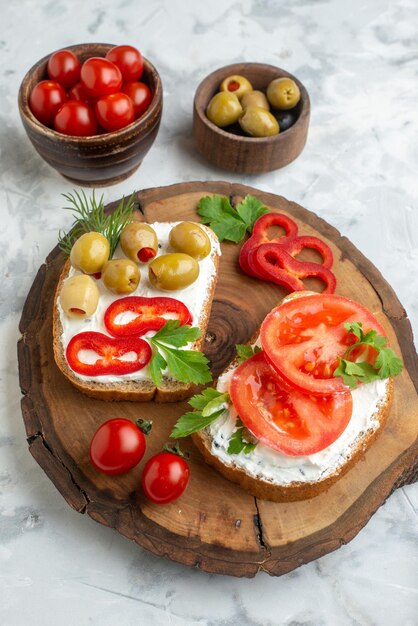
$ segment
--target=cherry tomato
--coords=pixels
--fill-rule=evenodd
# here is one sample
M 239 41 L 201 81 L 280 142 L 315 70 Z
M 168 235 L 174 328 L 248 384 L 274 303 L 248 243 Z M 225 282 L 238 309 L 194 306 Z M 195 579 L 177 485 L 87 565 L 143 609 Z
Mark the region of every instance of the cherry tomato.
M 120 45 L 113 48 L 106 53 L 106 58 L 113 63 L 120 69 L 124 81 L 130 81 L 139 80 L 143 72 L 143 68 L 144 64 L 142 54 L 135 47 L 127 45 Z
M 270 448 L 291 456 L 303 456 L 313 454 L 327 447 L 339 437 L 348 425 L 352 414 L 352 396 L 350 392 L 324 396 L 317 396 L 303 393 L 284 382 L 268 363 L 262 351 L 239 365 L 232 376 L 230 388 L 230 397 L 243 423 L 254 436 Z
M 89 376 L 112 375 L 121 375 L 135 372 L 143 368 L 150 361 L 152 354 L 150 344 L 142 339 L 133 337 L 114 339 L 98 332 L 91 331 L 77 333 L 70 341 L 66 350 L 66 356 L 69 366 L 77 373 Z M 126 358 L 133 355 L 135 358 Z M 95 354 L 97 360 L 93 360 Z
M 99 98 L 120 91 L 122 83 L 122 76 L 119 68 L 107 59 L 99 57 L 91 57 L 82 64 L 81 71 L 81 82 L 89 96 L 93 98 Z
M 152 94 L 149 88 L 145 83 L 141 82 L 133 81 L 129 81 L 124 84 L 122 88 L 122 92 L 126 94 L 130 97 L 134 104 L 135 118 L 137 118 L 144 114 L 148 108 L 152 100 Z
M 56 114 L 67 99 L 66 93 L 61 85 L 54 81 L 49 80 L 45 80 L 36 84 L 30 95 L 29 102 L 31 111 L 40 122 L 48 126 L 52 126 Z
M 135 424 L 129 420 L 124 418 L 115 418 L 107 421 L 98 428 L 93 437 L 90 446 L 90 458 L 92 463 L 96 469 L 106 474 L 115 475 L 121 474 L 127 472 L 138 464 L 144 455 L 146 447 L 146 441 L 144 433 L 139 425 Z
M 54 121 L 54 126 L 55 130 L 66 135 L 85 136 L 91 136 L 97 134 L 97 123 L 93 111 L 89 105 L 83 102 L 73 100 L 64 103 L 56 115 Z
M 177 499 L 184 491 L 188 483 L 190 473 L 188 465 L 184 458 L 173 452 L 163 451 L 150 458 L 145 465 L 142 476 L 142 487 L 146 496 L 155 503 L 159 504 L 163 504 L 171 502 Z
M 131 335 L 140 336 L 150 331 L 157 331 L 162 328 L 167 321 L 168 317 L 171 319 L 178 319 L 181 325 L 192 323 L 192 317 L 190 312 L 186 306 L 181 301 L 168 297 L 151 297 L 129 296 L 115 301 L 106 309 L 104 316 L 104 323 L 108 332 L 114 336 L 127 336 Z M 130 321 L 123 323 L 123 317 L 130 313 L 135 315 Z
M 364 332 L 374 329 L 381 335 L 386 336 L 384 329 L 369 311 L 356 302 L 335 294 L 320 294 L 304 296 L 288 301 L 277 307 L 267 315 L 260 329 L 260 334 L 262 346 L 268 360 L 283 379 L 298 389 L 313 394 L 324 395 L 348 391 L 340 377 L 334 377 L 333 374 L 339 363 L 339 357 L 344 354 L 353 339 L 343 324 L 356 321 L 362 323 Z
M 80 62 L 73 52 L 66 50 L 61 50 L 52 54 L 48 60 L 47 69 L 48 75 L 51 80 L 55 80 L 67 89 L 79 82 L 81 65 Z
M 120 93 L 114 93 L 99 99 L 96 103 L 95 110 L 97 119 L 100 125 L 107 131 L 116 131 L 132 123 L 135 118 L 133 101 L 126 94 Z
M 68 100 L 74 100 L 84 102 L 88 104 L 91 104 L 91 99 L 88 95 L 80 81 L 73 86 L 68 92 Z

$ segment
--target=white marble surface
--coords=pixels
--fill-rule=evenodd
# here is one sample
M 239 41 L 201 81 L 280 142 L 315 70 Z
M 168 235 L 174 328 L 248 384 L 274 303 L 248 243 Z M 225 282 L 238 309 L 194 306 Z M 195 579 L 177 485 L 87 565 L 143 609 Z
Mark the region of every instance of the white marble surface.
M 5 626 L 141 625 L 260 626 L 280 625 L 293 626 L 411 626 L 418 623 L 418 576 L 417 531 L 418 484 L 396 492 L 349 545 L 278 580 L 261 574 L 254 581 L 215 577 L 155 557 L 70 509 L 28 453 L 20 411 L 16 356 L 17 326 L 23 303 L 38 268 L 55 243 L 58 229 L 69 225 L 70 217 L 60 210 L 62 193 L 72 188 L 37 156 L 24 134 L 17 112 L 16 95 L 21 77 L 35 60 L 57 48 L 88 40 L 136 44 L 157 66 L 163 78 L 165 106 L 161 129 L 154 147 L 135 176 L 105 192 L 109 201 L 135 189 L 190 180 L 222 179 L 243 182 L 291 198 L 319 214 L 346 234 L 378 267 L 397 292 L 417 332 L 418 324 L 418 86 L 417 0 L 352 0 L 275 2 L 271 0 L 152 0 L 87 1 L 75 0 L 0 0 L 0 197 L 1 216 L 0 388 L 0 625 Z M 284 170 L 260 176 L 235 176 L 215 170 L 196 155 L 191 134 L 192 95 L 200 79 L 221 65 L 242 60 L 279 64 L 301 78 L 312 96 L 312 120 L 308 144 L 301 158 Z

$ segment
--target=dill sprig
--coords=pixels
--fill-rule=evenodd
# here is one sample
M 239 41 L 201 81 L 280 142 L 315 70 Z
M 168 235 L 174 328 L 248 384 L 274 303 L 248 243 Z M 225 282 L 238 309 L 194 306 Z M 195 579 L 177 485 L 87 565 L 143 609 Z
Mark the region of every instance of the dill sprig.
M 84 233 L 93 231 L 101 233 L 108 239 L 110 246 L 110 253 L 109 258 L 112 258 L 118 244 L 121 232 L 126 225 L 132 221 L 135 202 L 134 201 L 134 192 L 126 201 L 124 196 L 118 206 L 111 214 L 107 215 L 104 210 L 104 198 L 103 193 L 98 201 L 93 190 L 92 197 L 88 198 L 83 190 L 79 192 L 75 190 L 73 194 L 62 194 L 70 205 L 63 208 L 73 212 L 74 221 L 70 230 L 68 233 L 59 232 L 59 246 L 65 255 L 69 256 L 74 242 Z

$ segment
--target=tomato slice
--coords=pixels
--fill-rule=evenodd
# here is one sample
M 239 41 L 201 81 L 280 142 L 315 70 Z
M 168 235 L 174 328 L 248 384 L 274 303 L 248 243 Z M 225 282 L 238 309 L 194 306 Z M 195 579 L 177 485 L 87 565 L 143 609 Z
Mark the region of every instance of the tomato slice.
M 158 331 L 166 323 L 168 319 L 178 319 L 181 325 L 191 323 L 192 319 L 192 315 L 186 306 L 181 302 L 173 298 L 167 297 L 147 297 L 131 296 L 116 300 L 109 306 L 104 315 L 104 321 L 106 328 L 111 335 L 121 337 L 134 335 L 139 336 L 144 334 L 149 331 Z
M 365 333 L 373 329 L 382 335 L 386 336 L 384 329 L 370 312 L 358 303 L 344 297 L 333 294 L 306 295 L 287 301 L 271 311 L 262 324 L 260 331 L 261 343 L 268 360 L 280 375 L 284 379 L 298 389 L 313 394 L 330 394 L 348 391 L 342 379 L 332 376 L 339 363 L 339 358 L 353 342 L 352 334 L 347 331 L 343 324 L 351 322 L 361 322 Z
M 79 333 L 72 338 L 67 346 L 66 353 L 67 360 L 71 368 L 77 373 L 88 376 L 111 375 L 121 375 L 135 372 L 141 369 L 150 361 L 152 354 L 151 346 L 143 339 L 131 337 L 115 339 L 98 332 L 89 331 Z
M 350 392 L 325 396 L 318 396 L 302 393 L 284 382 L 266 360 L 264 352 L 260 352 L 239 365 L 232 377 L 229 393 L 234 406 L 247 429 L 266 446 L 290 456 L 304 456 L 316 453 L 332 444 L 342 433 L 349 423 L 352 412 L 352 397 Z

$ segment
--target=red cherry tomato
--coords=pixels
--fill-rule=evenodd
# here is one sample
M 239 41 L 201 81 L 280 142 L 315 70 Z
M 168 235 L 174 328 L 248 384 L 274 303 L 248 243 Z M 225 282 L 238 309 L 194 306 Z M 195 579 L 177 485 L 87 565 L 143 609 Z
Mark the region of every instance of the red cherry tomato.
M 146 496 L 155 503 L 159 504 L 163 504 L 171 502 L 177 499 L 184 491 L 188 483 L 190 473 L 188 465 L 184 458 L 172 452 L 163 451 L 150 458 L 145 465 L 142 476 L 142 487 Z
M 270 448 L 291 456 L 303 456 L 313 454 L 327 447 L 339 437 L 348 425 L 352 414 L 352 397 L 350 392 L 324 396 L 315 396 L 300 392 L 283 381 L 268 363 L 263 352 L 248 359 L 238 366 L 232 377 L 230 388 L 230 397 L 243 423 L 254 436 Z
M 74 100 L 84 102 L 88 104 L 91 104 L 91 99 L 88 95 L 80 81 L 73 86 L 68 92 L 68 100 Z
M 149 331 L 157 331 L 163 327 L 167 320 L 163 315 L 169 315 L 170 319 L 178 319 L 182 325 L 191 323 L 192 319 L 191 313 L 188 309 L 181 301 L 168 297 L 151 297 L 130 296 L 114 301 L 106 310 L 104 316 L 104 321 L 106 328 L 111 335 L 116 336 L 142 335 Z M 132 312 L 137 316 L 126 323 L 121 322 L 121 315 Z
M 351 322 L 361 322 L 365 333 L 373 329 L 382 335 L 386 336 L 384 329 L 369 311 L 356 302 L 335 294 L 301 296 L 286 302 L 272 310 L 267 316 L 261 326 L 260 335 L 262 346 L 268 360 L 283 379 L 296 388 L 307 393 L 322 395 L 344 392 L 348 389 L 340 378 L 332 375 L 340 362 L 338 357 L 344 354 L 348 346 L 352 344 L 352 337 L 343 324 Z
M 96 103 L 95 110 L 97 119 L 100 125 L 107 131 L 116 131 L 132 123 L 135 118 L 133 101 L 126 94 L 120 93 L 114 93 L 99 99 Z
M 106 58 L 113 63 L 120 69 L 124 81 L 128 81 L 139 80 L 143 72 L 143 68 L 144 64 L 142 54 L 135 47 L 127 45 L 121 45 L 113 48 L 106 53 Z
M 144 433 L 138 426 L 129 420 L 124 418 L 115 418 L 107 421 L 98 428 L 93 437 L 90 446 L 90 458 L 92 463 L 96 469 L 106 474 L 115 475 L 121 474 L 127 472 L 138 464 L 144 455 L 146 447 L 146 441 Z
M 52 54 L 48 60 L 47 69 L 48 75 L 51 80 L 55 80 L 67 89 L 79 82 L 81 65 L 80 62 L 73 52 L 66 50 L 61 50 Z
M 93 111 L 89 105 L 83 102 L 73 100 L 64 103 L 56 115 L 54 121 L 54 126 L 55 130 L 66 135 L 85 136 L 91 136 L 97 134 L 97 123 Z
M 107 59 L 99 57 L 91 57 L 82 64 L 81 71 L 81 82 L 89 96 L 93 98 L 99 98 L 120 91 L 122 83 L 122 76 L 119 68 Z
M 144 114 L 148 108 L 152 100 L 152 94 L 148 86 L 144 82 L 129 81 L 124 84 L 122 88 L 122 92 L 126 94 L 130 97 L 134 104 L 135 118 L 137 118 Z
M 66 356 L 69 366 L 77 373 L 89 376 L 96 376 L 113 374 L 120 375 L 136 372 L 144 367 L 150 361 L 152 354 L 150 344 L 142 339 L 133 337 L 114 339 L 98 332 L 92 331 L 77 333 L 70 341 L 66 350 Z M 96 355 L 96 360 L 92 362 L 91 355 Z M 134 358 L 127 359 L 126 357 L 133 354 Z
M 61 85 L 54 81 L 49 80 L 45 80 L 36 84 L 30 95 L 29 102 L 31 110 L 35 117 L 43 124 L 48 126 L 52 126 L 56 114 L 67 99 L 66 93 Z

